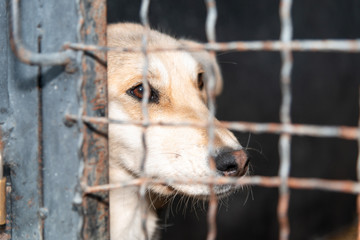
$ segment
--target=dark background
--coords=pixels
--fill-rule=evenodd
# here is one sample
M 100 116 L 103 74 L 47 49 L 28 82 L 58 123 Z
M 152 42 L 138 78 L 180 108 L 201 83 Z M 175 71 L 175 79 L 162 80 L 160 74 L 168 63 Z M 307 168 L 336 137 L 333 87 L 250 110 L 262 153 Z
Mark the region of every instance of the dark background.
M 357 126 L 360 58 L 359 54 L 341 53 L 323 53 L 295 52 L 294 57 L 294 66 L 292 74 L 292 92 L 293 96 L 291 116 L 294 123 Z M 225 87 L 223 93 L 217 100 L 217 117 L 222 120 L 266 122 L 279 122 L 279 111 L 281 96 L 279 81 L 281 64 L 280 54 L 276 52 L 228 52 L 217 54 L 222 69 Z M 253 187 L 238 193 L 224 201 L 217 216 L 218 239 L 278 239 L 277 207 L 278 189 L 272 188 Z M 289 213 L 291 228 L 291 239 L 315 239 L 353 222 L 356 215 L 355 196 L 345 194 L 313 190 L 291 190 L 291 197 Z M 295 0 L 292 11 L 294 32 L 294 39 L 352 39 L 360 37 L 360 0 Z M 292 150 L 291 177 L 311 177 L 333 179 L 356 179 L 357 142 L 331 138 L 292 137 Z M 218 17 L 216 28 L 218 41 L 253 40 L 278 40 L 280 33 L 280 23 L 278 15 L 279 0 L 228 0 L 217 1 Z M 203 1 L 197 0 L 172 1 L 168 0 L 152 0 L 150 8 L 150 22 L 152 27 L 172 35 L 206 42 L 205 31 L 206 8 Z M 186 208 L 177 199 L 171 206 L 161 212 L 163 226 L 168 226 L 162 230 L 162 239 L 205 239 L 207 231 L 206 212 L 201 204 L 193 207 L 191 201 Z M 241 144 L 246 145 L 250 137 L 249 145 L 252 162 L 252 175 L 277 176 L 279 163 L 277 135 L 237 133 Z M 123 21 L 139 22 L 140 0 L 108 0 L 108 23 Z M 165 220 L 166 215 L 170 216 Z

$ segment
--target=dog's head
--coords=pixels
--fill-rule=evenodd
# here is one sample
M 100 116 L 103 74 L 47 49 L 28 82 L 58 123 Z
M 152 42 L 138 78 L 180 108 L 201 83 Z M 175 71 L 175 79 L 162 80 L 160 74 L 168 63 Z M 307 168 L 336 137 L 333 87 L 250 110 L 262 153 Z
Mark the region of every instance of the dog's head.
M 241 176 L 246 173 L 248 160 L 245 152 L 233 134 L 225 128 L 215 128 L 213 142 L 215 150 L 212 157 L 208 155 L 209 134 L 206 128 L 187 126 L 149 126 L 146 131 L 146 158 L 144 170 L 147 175 L 156 178 L 197 178 L 213 176 Z M 206 85 L 210 70 L 217 80 L 215 89 L 218 94 L 221 90 L 221 77 L 218 65 L 206 51 L 189 53 L 185 51 L 161 51 L 148 53 L 148 65 L 146 76 L 150 86 L 150 92 L 148 108 L 149 117 L 151 121 L 204 123 L 208 119 L 209 111 L 207 107 Z M 142 84 L 144 64 L 144 55 L 140 52 L 122 52 L 110 51 L 108 55 L 109 117 L 112 119 L 141 121 L 143 117 L 141 100 L 144 96 L 144 88 Z M 143 129 L 138 126 L 130 125 L 110 124 L 110 167 L 124 169 L 133 176 L 138 176 L 144 152 L 142 138 Z M 144 28 L 136 24 L 125 23 L 108 26 L 108 46 L 113 47 L 128 48 L 141 46 Z M 187 195 L 200 196 L 205 196 L 209 194 L 209 187 L 201 185 L 174 184 L 170 186 L 158 185 L 150 187 L 156 192 L 165 195 L 180 192 Z M 194 42 L 185 40 L 177 40 L 167 35 L 151 30 L 148 36 L 148 48 L 154 47 L 173 48 L 185 45 L 198 45 Z M 220 195 L 230 191 L 230 186 L 217 186 L 214 191 Z M 215 160 L 216 170 L 212 170 L 209 163 L 209 156 Z M 116 177 L 109 176 L 111 181 L 116 181 Z

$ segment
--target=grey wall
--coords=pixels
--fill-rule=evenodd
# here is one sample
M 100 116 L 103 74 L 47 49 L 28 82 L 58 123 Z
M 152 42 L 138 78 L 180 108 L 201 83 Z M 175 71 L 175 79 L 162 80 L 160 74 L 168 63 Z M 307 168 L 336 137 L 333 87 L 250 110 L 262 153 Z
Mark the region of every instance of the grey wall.
M 76 159 L 78 150 L 76 145 L 70 142 L 76 142 L 77 128 L 67 128 L 63 123 L 65 111 L 73 111 L 77 108 L 76 81 L 80 73 L 70 74 L 64 73 L 64 67 L 52 67 L 44 68 L 37 66 L 30 66 L 19 62 L 10 49 L 9 32 L 9 1 L 1 1 L 2 39 L 1 43 L 5 53 L 0 55 L 3 60 L 1 67 L 1 87 L 2 116 L 0 120 L 0 125 L 3 135 L 1 139 L 4 143 L 4 158 L 6 167 L 10 169 L 8 173 L 8 179 L 12 190 L 7 212 L 11 215 L 11 233 L 12 239 L 39 239 L 43 236 L 52 238 L 61 237 L 58 233 L 62 232 L 61 238 L 74 239 L 77 235 L 77 229 L 71 226 L 78 224 L 80 218 L 76 211 L 72 211 L 72 203 L 78 173 L 79 163 Z M 22 1 L 20 5 L 21 15 L 22 38 L 26 47 L 35 53 L 60 51 L 65 37 L 67 41 L 76 41 L 76 31 L 74 23 L 77 19 L 77 14 L 71 1 L 62 1 L 56 9 L 70 9 L 62 21 L 64 30 L 60 29 L 52 34 L 46 34 L 53 31 L 55 21 L 53 17 L 55 9 L 51 1 Z M 41 211 L 47 216 L 42 219 L 40 215 Z M 66 35 L 63 34 L 66 27 Z M 45 225 L 46 231 L 42 230 Z
M 88 185 L 103 184 L 107 182 L 107 162 L 97 163 L 107 158 L 107 138 L 94 132 L 83 124 L 65 124 L 65 115 L 70 114 L 86 114 L 90 116 L 106 116 L 106 67 L 98 65 L 96 61 L 80 52 L 74 52 L 74 61 L 75 71 L 67 72 L 65 66 L 48 66 L 48 64 L 33 66 L 20 62 L 11 50 L 10 15 L 11 0 L 0 1 L 0 142 L 3 152 L 7 181 L 7 223 L 5 229 L 0 228 L 0 239 L 79 239 L 88 234 L 90 239 L 107 238 L 107 212 L 108 203 L 103 201 L 95 194 L 91 197 L 82 195 L 79 180 Z M 105 45 L 105 8 L 102 0 L 82 0 L 78 1 L 68 0 L 24 0 L 20 2 L 20 22 L 22 43 L 31 53 L 44 54 L 62 51 L 64 43 L 69 42 L 73 43 L 82 42 Z M 74 202 L 76 193 L 80 194 L 80 201 Z

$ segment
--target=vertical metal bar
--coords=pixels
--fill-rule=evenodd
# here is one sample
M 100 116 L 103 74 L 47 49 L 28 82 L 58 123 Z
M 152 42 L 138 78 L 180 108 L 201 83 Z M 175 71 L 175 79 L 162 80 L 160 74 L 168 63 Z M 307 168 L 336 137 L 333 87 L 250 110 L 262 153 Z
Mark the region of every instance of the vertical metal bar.
M 5 225 L 6 223 L 6 215 L 7 217 L 6 210 L 6 178 L 1 176 L 0 179 L 0 225 L 1 227 Z
M 357 213 L 358 219 L 357 236 L 357 240 L 360 240 L 360 194 L 358 194 L 357 199 Z M 357 165 L 357 178 L 359 182 L 360 180 L 360 136 L 359 134 L 358 141 L 358 148 Z M 360 85 L 359 87 L 358 95 L 359 99 L 359 106 L 358 127 L 358 131 L 360 134 Z
M 3 152 L 2 133 L 0 127 L 0 226 L 2 226 L 6 224 L 6 215 L 7 217 L 6 210 L 6 177 L 4 177 L 3 166 L 4 168 L 3 156 L 2 152 Z
M 206 84 L 206 88 L 208 99 L 209 114 L 208 119 L 208 130 L 209 140 L 208 145 L 209 163 L 212 170 L 216 171 L 213 157 L 214 155 L 214 149 L 215 115 L 215 86 L 217 81 L 215 73 L 215 68 L 213 64 L 211 64 L 210 69 L 208 82 Z M 218 200 L 216 195 L 214 191 L 214 184 L 209 185 L 210 196 L 208 214 L 207 218 L 208 224 L 208 229 L 207 240 L 215 240 L 217 232 L 216 219 L 217 208 L 218 204 Z M 215 43 L 216 39 L 215 28 L 217 16 L 217 11 L 216 4 L 215 0 L 205 0 L 206 5 L 207 9 L 206 28 L 206 32 L 207 38 L 209 43 Z M 214 64 L 216 61 L 215 51 L 210 51 L 210 54 L 214 61 L 210 61 Z
M 82 75 L 79 81 L 79 91 L 80 102 L 79 115 L 93 116 L 98 117 L 107 117 L 107 81 L 106 52 L 102 52 L 96 53 L 96 57 L 86 52 L 82 56 Z M 108 183 L 108 146 L 107 137 L 108 125 L 95 126 L 81 124 L 82 139 L 80 139 L 79 146 L 82 150 L 79 154 L 83 159 L 83 166 L 79 169 L 84 171 L 79 185 L 86 186 L 100 185 Z M 83 221 L 80 239 L 109 239 L 109 213 L 108 192 L 104 194 L 90 195 L 85 195 L 82 201 Z M 79 0 L 79 11 L 81 15 L 79 22 L 80 39 L 82 43 L 100 45 L 106 46 L 106 0 Z
M 141 162 L 140 171 L 140 175 L 143 176 L 145 175 L 145 167 L 147 155 L 147 149 L 146 132 L 149 125 L 149 121 L 148 104 L 150 93 L 150 88 L 149 83 L 147 78 L 149 63 L 148 53 L 147 51 L 150 28 L 148 16 L 149 8 L 150 4 L 150 0 L 142 0 L 141 4 L 140 13 L 140 18 L 141 22 L 144 27 L 144 33 L 142 37 L 142 41 L 141 50 L 144 58 L 143 62 L 142 83 L 144 90 L 144 95 L 142 101 L 143 129 L 142 127 L 142 140 L 143 154 Z M 146 194 L 147 188 L 146 184 L 142 184 L 139 189 L 140 204 L 141 212 L 141 225 L 142 231 L 144 235 L 145 240 L 149 239 L 147 228 L 147 222 L 148 210 L 149 210 L 146 206 Z
M 292 31 L 291 12 L 292 0 L 281 0 L 280 5 L 281 32 L 280 41 L 286 46 L 281 53 L 282 60 L 281 77 L 282 100 L 280 112 L 280 122 L 286 126 L 291 123 L 291 118 L 290 114 L 291 106 L 291 81 L 292 59 L 292 55 L 291 51 L 288 47 L 292 37 Z M 290 192 L 287 182 L 290 172 L 291 138 L 291 134 L 281 134 L 279 142 L 280 162 L 279 176 L 281 180 L 281 184 L 279 188 L 278 216 L 280 229 L 279 232 L 279 240 L 288 240 L 290 233 L 289 220 L 287 215 L 289 206 Z
M 73 204 L 80 216 L 77 228 L 77 239 L 84 239 L 83 233 L 85 228 L 85 223 L 84 209 L 82 209 L 83 201 L 82 185 L 85 180 L 84 178 L 85 174 L 84 173 L 85 163 L 83 155 L 84 133 L 83 134 L 84 124 L 82 121 L 78 120 L 77 123 L 78 136 L 77 145 L 77 157 L 79 162 L 78 175 L 78 181 L 76 186 L 74 195 Z M 83 36 L 82 32 L 84 27 L 85 18 L 84 20 L 84 9 L 82 0 L 76 0 L 76 4 L 78 17 L 78 22 L 76 27 L 77 33 L 77 37 L 79 41 L 83 40 Z M 76 95 L 78 103 L 78 109 L 76 109 L 78 118 L 84 116 L 84 106 L 82 96 L 82 89 L 84 82 L 83 77 L 81 74 L 78 78 L 76 85 Z M 77 58 L 77 62 L 81 62 L 84 57 L 84 52 L 80 52 Z
M 148 11 L 150 3 L 150 0 L 142 0 L 140 14 L 141 21 L 143 25 L 145 30 L 142 39 L 142 43 L 141 50 L 144 57 L 142 77 L 142 82 L 144 89 L 144 95 L 142 99 L 142 104 L 143 124 L 143 128 L 142 141 L 144 153 L 143 156 L 140 169 L 143 174 L 145 164 L 147 151 L 146 140 L 146 130 L 149 124 L 149 118 L 148 107 L 150 92 L 150 88 L 149 83 L 147 78 L 149 63 L 147 48 L 148 40 L 150 29 L 148 17 Z
M 2 133 L 1 126 L 0 128 L 0 179 L 2 179 L 4 175 L 3 167 L 4 165 L 3 156 L 2 151 L 3 153 L 3 146 Z
M 0 180 L 0 226 L 4 226 L 6 223 L 6 215 L 7 217 L 6 210 L 6 179 L 5 177 L 1 177 Z
M 1 98 L 0 109 L 2 109 L 0 116 L 0 239 L 4 238 L 5 232 L 6 227 L 8 227 L 6 223 L 7 210 L 6 201 L 6 179 L 4 176 L 4 169 L 3 150 L 2 127 L 3 119 L 5 119 L 7 115 L 6 111 L 8 108 L 9 101 L 8 100 L 7 86 L 8 68 L 7 70 L 8 62 L 8 49 L 7 51 L 8 43 L 7 20 L 7 11 L 6 2 L 2 1 L 0 3 L 0 29 L 4 29 L 0 34 L 0 41 L 3 47 L 0 48 L 0 72 L 2 76 L 0 80 L 0 100 Z
M 39 226 L 40 240 L 44 240 L 44 226 L 45 222 L 42 214 L 40 214 L 42 209 L 44 208 L 44 183 L 43 185 L 44 177 L 43 170 L 44 166 L 43 157 L 43 117 L 42 87 L 42 66 L 39 66 L 38 69 L 37 79 L 38 97 L 38 117 L 37 115 L 38 127 L 38 155 L 37 164 L 38 169 L 37 188 L 38 197 L 39 211 Z M 41 36 L 38 36 L 38 53 L 41 53 Z

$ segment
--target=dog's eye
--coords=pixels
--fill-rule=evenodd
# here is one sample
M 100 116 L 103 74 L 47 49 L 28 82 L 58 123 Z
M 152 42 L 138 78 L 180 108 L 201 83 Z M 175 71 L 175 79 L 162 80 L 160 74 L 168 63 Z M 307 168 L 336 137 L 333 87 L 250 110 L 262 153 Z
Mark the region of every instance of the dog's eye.
M 139 100 L 142 100 L 145 92 L 145 90 L 142 84 L 140 84 L 128 90 L 127 93 L 132 96 Z M 150 86 L 150 90 L 149 103 L 158 103 L 159 101 L 159 99 L 158 92 Z
M 203 74 L 204 76 L 203 72 L 199 73 L 198 72 L 198 76 L 197 83 L 198 87 L 200 90 L 201 91 L 203 89 L 204 85 L 204 79 L 202 78 L 204 78 Z

